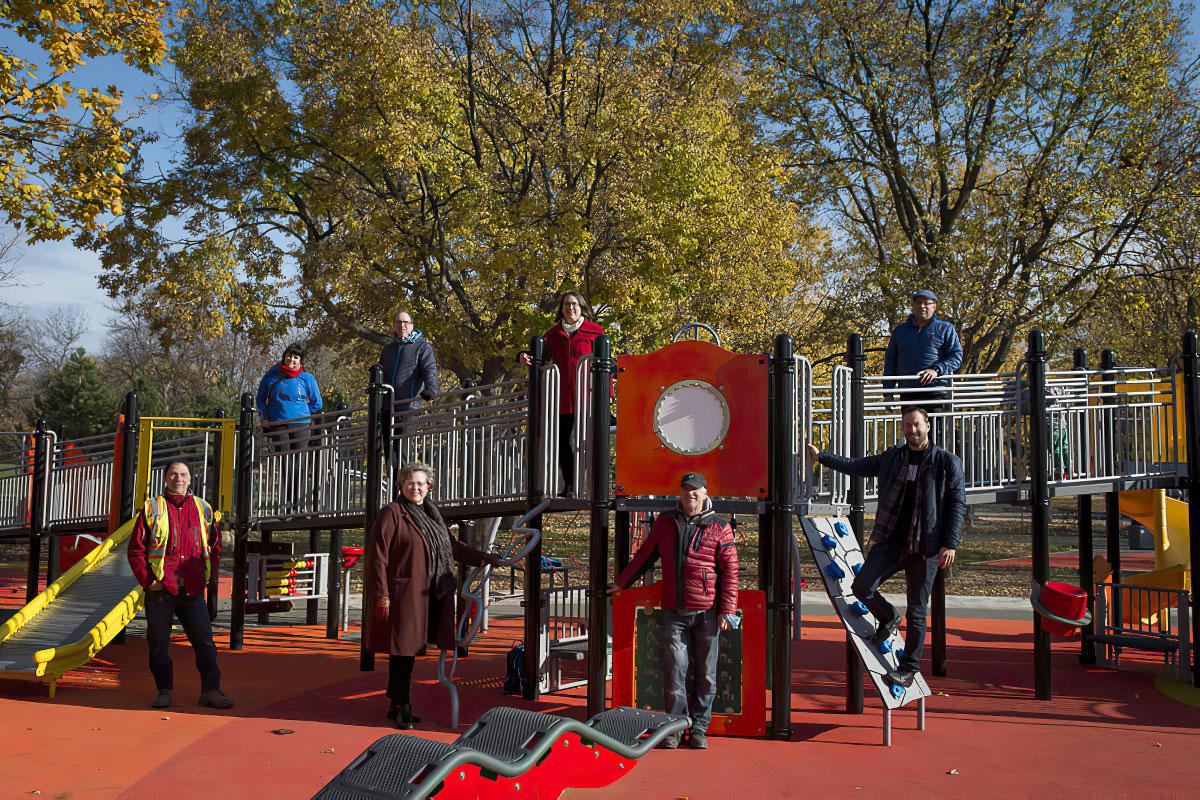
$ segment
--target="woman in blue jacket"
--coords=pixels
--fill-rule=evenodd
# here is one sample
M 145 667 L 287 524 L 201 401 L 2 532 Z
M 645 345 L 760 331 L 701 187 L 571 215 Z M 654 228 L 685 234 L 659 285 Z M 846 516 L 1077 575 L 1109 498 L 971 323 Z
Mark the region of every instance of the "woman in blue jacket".
M 291 343 L 284 352 L 280 362 L 272 366 L 261 379 L 257 392 L 256 405 L 261 417 L 264 432 L 277 449 L 299 450 L 307 441 L 311 421 L 309 417 L 322 411 L 323 402 L 315 378 L 303 369 L 302 362 L 305 352 L 302 346 Z

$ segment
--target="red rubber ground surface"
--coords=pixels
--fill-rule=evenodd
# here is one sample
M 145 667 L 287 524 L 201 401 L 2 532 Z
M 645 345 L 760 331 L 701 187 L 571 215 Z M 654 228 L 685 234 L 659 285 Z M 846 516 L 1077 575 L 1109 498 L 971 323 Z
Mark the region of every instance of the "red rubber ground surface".
M 907 709 L 895 715 L 894 747 L 880 747 L 880 711 L 869 695 L 866 715 L 841 714 L 844 693 L 842 628 L 831 618 L 806 619 L 804 640 L 794 646 L 792 742 L 711 738 L 709 751 L 654 751 L 620 784 L 577 796 L 671 798 L 846 796 L 1028 796 L 1098 794 L 1108 797 L 1186 796 L 1200 794 L 1200 709 L 1161 694 L 1150 675 L 1079 667 L 1073 642 L 1056 645 L 1054 702 L 1032 700 L 1030 625 L 1026 622 L 950 619 L 950 678 L 929 678 L 937 695 L 929 700 L 928 731 L 914 731 L 915 714 Z M 154 693 L 142 638 L 108 648 L 101 659 L 62 682 L 54 702 L 40 685 L 0 681 L 0 797 L 147 797 L 309 797 L 374 739 L 391 732 L 384 717 L 384 671 L 359 672 L 356 644 L 324 640 L 322 626 L 252 630 L 245 650 L 233 653 L 219 640 L 225 688 L 239 703 L 229 713 L 197 708 L 198 681 L 186 642 L 176 647 L 176 706 L 164 713 L 146 707 Z M 461 666 L 463 719 L 468 722 L 493 705 L 506 703 L 583 717 L 580 694 L 528 703 L 501 695 L 503 654 L 520 632 L 516 620 L 498 623 Z M 419 659 L 413 705 L 426 720 L 423 735 L 451 741 L 444 691 L 434 683 L 434 659 Z

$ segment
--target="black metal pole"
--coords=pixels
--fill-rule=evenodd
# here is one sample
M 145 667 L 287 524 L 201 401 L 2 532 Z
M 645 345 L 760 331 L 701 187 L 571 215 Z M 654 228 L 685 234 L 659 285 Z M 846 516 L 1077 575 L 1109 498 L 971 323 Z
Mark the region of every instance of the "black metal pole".
M 1192 645 L 1192 678 L 1194 687 L 1200 688 L 1200 587 L 1197 583 L 1197 556 L 1200 552 L 1200 339 L 1195 331 L 1190 331 L 1183 338 L 1183 357 L 1188 471 L 1187 484 L 1189 511 L 1189 543 L 1192 556 L 1190 566 Z
M 619 574 L 628 564 L 630 560 L 631 532 L 631 513 L 627 510 L 617 510 L 615 514 L 614 543 L 614 570 Z
M 235 493 L 234 560 L 231 597 L 230 634 L 230 649 L 239 650 L 243 648 L 246 608 L 248 576 L 248 540 L 250 524 L 254 450 L 255 405 L 253 396 L 245 392 L 241 397 L 236 445 L 237 457 L 235 469 Z
M 544 355 L 544 344 L 541 337 L 532 337 L 530 344 L 531 363 L 528 374 L 529 417 L 527 424 L 527 452 L 526 457 L 528 481 L 527 494 L 528 508 L 532 509 L 543 500 L 547 483 L 558 477 L 545 475 L 541 423 L 543 399 L 541 395 L 540 376 Z M 541 539 L 531 551 L 525 565 L 524 639 L 525 667 L 523 697 L 527 700 L 536 700 L 540 697 L 542 602 Z M 529 521 L 529 526 L 541 531 L 542 519 L 540 513 Z M 559 420 L 551 420 L 551 424 L 557 425 Z
M 316 625 L 319 621 L 319 599 L 310 599 L 306 605 L 306 624 L 311 625 Z M 316 554 L 320 547 L 321 531 L 318 529 L 314 529 L 309 532 L 309 542 L 308 553 L 312 554 Z M 318 588 L 314 585 L 313 589 L 315 594 Z
M 609 525 L 610 485 L 610 412 L 608 387 L 614 367 L 609 338 L 603 335 L 594 339 L 590 388 L 591 426 L 591 488 L 589 574 L 590 594 L 588 632 L 588 665 L 587 708 L 589 718 L 605 710 L 607 703 L 606 692 L 608 641 Z
M 932 671 L 935 676 L 943 677 L 948 674 L 947 653 L 946 591 L 945 586 L 947 570 L 939 569 L 936 575 L 931 595 L 931 663 Z
M 797 467 L 796 438 L 794 434 L 797 385 L 797 368 L 791 337 L 784 333 L 775 338 L 772 376 L 774 387 L 771 418 L 776 422 L 769 481 L 775 557 L 771 565 L 772 572 L 768 602 L 769 623 L 772 635 L 772 695 L 771 736 L 785 741 L 791 737 L 791 619 L 794 608 L 791 589 L 793 579 L 791 553 L 793 532 L 794 494 Z
M 219 508 L 220 496 L 220 477 L 222 465 L 220 462 L 221 444 L 220 435 L 210 438 L 208 449 L 208 466 L 204 489 L 208 499 L 214 508 Z M 216 621 L 219 609 L 219 558 L 215 568 L 211 572 L 206 589 L 207 605 L 211 621 Z M 215 531 L 209 536 L 215 536 L 219 545 L 220 537 L 220 522 L 214 521 Z M 225 409 L 218 409 L 216 416 L 222 419 L 226 417 Z
M 1089 493 L 1077 496 L 1078 551 L 1079 555 L 1078 573 L 1080 584 L 1087 596 L 1087 612 L 1089 616 L 1094 613 L 1095 587 L 1093 562 L 1094 558 L 1093 538 L 1092 497 Z M 1090 440 L 1084 427 L 1080 426 L 1079 435 L 1073 445 L 1077 460 L 1077 471 L 1084 471 L 1090 464 Z M 1081 664 L 1096 664 L 1095 644 L 1090 631 L 1086 626 L 1080 633 L 1080 654 L 1079 659 Z M 1073 368 L 1085 374 L 1088 368 L 1087 351 L 1081 347 L 1074 351 Z
M 1034 328 L 1029 334 L 1026 362 L 1030 386 L 1030 482 L 1032 526 L 1032 559 L 1033 579 L 1041 587 L 1049 578 L 1049 495 L 1048 436 L 1046 412 L 1046 381 L 1047 359 L 1042 332 Z M 1049 633 L 1044 629 L 1041 614 L 1034 613 L 1034 678 L 1036 699 L 1051 700 L 1051 643 Z
M 138 395 L 134 392 L 128 392 L 125 398 L 122 427 L 120 433 L 122 454 L 119 474 L 114 475 L 114 480 L 118 480 L 118 527 L 124 524 L 135 516 L 134 498 L 136 475 L 138 428 Z M 126 641 L 127 628 L 122 628 L 113 641 L 117 644 L 123 645 Z
M 27 576 L 26 603 L 30 602 L 39 594 L 40 578 L 41 540 L 45 523 L 44 514 L 49 475 L 48 462 L 48 438 L 45 419 L 38 419 L 35 426 L 33 462 L 30 466 L 32 481 L 29 498 L 30 509 L 29 546 Z
M 390 442 L 390 431 L 382 431 L 385 392 L 382 388 L 382 365 L 376 364 L 370 368 L 369 375 L 368 400 L 366 494 L 364 513 L 364 574 L 369 574 L 369 555 L 372 549 L 372 529 L 374 521 L 383 503 L 381 482 L 383 465 L 386 458 L 385 448 L 385 435 Z M 370 623 L 369 615 L 374 612 L 374 599 L 370 594 L 370 580 L 365 580 L 363 594 L 363 632 L 360 642 L 360 671 L 373 671 L 375 667 L 375 654 L 369 647 L 367 629 Z M 386 420 L 392 420 L 389 413 Z
M 848 422 L 850 426 L 850 458 L 861 458 L 865 456 L 864 418 L 865 360 L 862 337 L 856 333 L 848 336 L 846 359 L 851 371 L 851 409 Z M 863 668 L 855 646 L 847 633 L 845 645 L 846 679 L 846 712 L 851 713 L 862 713 L 864 705 Z M 850 522 L 860 547 L 864 545 L 865 483 L 863 477 L 849 476 L 849 486 Z
M 335 528 L 330 531 L 329 546 L 329 572 L 327 582 L 327 593 L 326 638 L 336 640 L 340 637 L 341 605 L 343 581 L 347 579 L 343 570 L 342 543 L 341 528 Z M 346 609 L 347 616 L 350 609 Z
M 1106 555 L 1110 566 L 1112 584 L 1121 583 L 1121 558 L 1119 494 L 1119 483 L 1115 483 L 1111 491 L 1105 493 Z M 1107 465 L 1110 469 L 1120 464 L 1120 453 L 1118 452 L 1115 397 L 1108 397 L 1102 407 L 1108 410 L 1104 418 L 1105 438 L 1109 451 L 1107 456 L 1113 461 Z M 1116 363 L 1114 350 L 1107 349 L 1102 351 L 1101 360 L 1102 379 L 1105 385 L 1101 388 L 1104 394 L 1115 395 Z M 1120 592 L 1113 591 L 1112 596 L 1112 609 L 1113 619 L 1121 619 L 1121 601 Z

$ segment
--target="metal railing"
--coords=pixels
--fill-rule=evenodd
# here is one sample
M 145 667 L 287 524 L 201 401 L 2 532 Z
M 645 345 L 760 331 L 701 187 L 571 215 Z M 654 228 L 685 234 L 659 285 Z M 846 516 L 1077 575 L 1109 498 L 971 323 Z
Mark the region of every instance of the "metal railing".
M 850 393 L 852 374 L 850 368 L 842 365 L 832 367 L 829 384 L 815 384 L 810 381 L 806 399 L 810 406 L 806 416 L 808 422 L 809 440 L 820 449 L 840 455 L 848 455 L 850 448 Z M 800 476 L 809 486 L 808 495 L 813 499 L 838 504 L 846 504 L 849 490 L 849 477 L 842 473 L 816 464 L 811 473 Z
M 1156 653 L 1162 657 L 1166 676 L 1190 682 L 1191 674 L 1190 655 L 1191 651 L 1188 591 L 1101 582 L 1096 584 L 1094 628 L 1101 663 L 1120 668 L 1122 655 L 1129 650 L 1147 654 Z
M 2 432 L 0 436 L 0 531 L 15 532 L 28 528 L 30 521 L 30 501 L 34 469 L 34 434 L 29 432 Z
M 55 443 L 50 451 L 52 480 L 49 485 L 49 500 L 47 514 L 47 525 L 93 524 L 107 522 L 111 503 L 116 433 L 108 433 Z

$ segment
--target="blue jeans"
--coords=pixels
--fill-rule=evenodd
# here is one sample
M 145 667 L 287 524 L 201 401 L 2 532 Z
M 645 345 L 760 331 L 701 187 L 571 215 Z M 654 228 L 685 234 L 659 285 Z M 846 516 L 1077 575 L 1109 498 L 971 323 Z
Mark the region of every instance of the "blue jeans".
M 867 555 L 863 567 L 853 581 L 852 590 L 855 596 L 865 604 L 878 622 L 882 624 L 896 619 L 898 615 L 892 604 L 877 591 L 879 586 L 901 569 L 905 571 L 907 598 L 906 626 L 904 656 L 899 665 L 917 670 L 923 653 L 929 601 L 933 584 L 939 568 L 938 555 L 926 556 L 915 553 L 905 557 L 900 549 L 888 541 L 874 544 Z
M 664 671 L 666 682 L 664 693 L 667 713 L 688 716 L 692 719 L 691 731 L 701 733 L 707 731 L 716 694 L 716 675 L 718 652 L 718 618 L 716 610 L 676 612 L 663 608 L 664 638 Z M 687 689 L 687 678 L 689 663 L 692 667 L 694 682 L 691 693 Z

